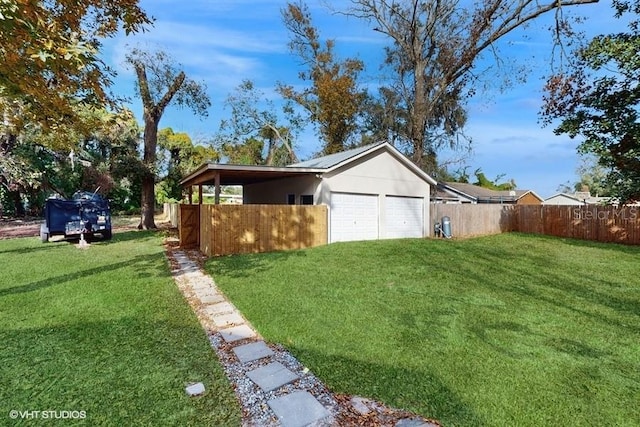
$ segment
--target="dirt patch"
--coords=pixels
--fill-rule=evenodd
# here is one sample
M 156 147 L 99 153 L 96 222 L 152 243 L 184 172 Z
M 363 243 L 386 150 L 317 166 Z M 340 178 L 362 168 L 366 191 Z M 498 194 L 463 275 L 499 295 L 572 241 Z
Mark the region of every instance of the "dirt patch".
M 15 219 L 11 218 L 0 218 L 0 240 L 5 239 L 29 237 L 35 237 L 40 235 L 40 227 L 44 220 L 36 218 Z M 114 233 L 126 231 L 137 230 L 137 220 L 113 225 L 112 228 Z M 156 219 L 156 225 L 159 230 L 166 230 L 171 229 L 171 224 L 163 219 Z
M 20 219 L 0 218 L 0 239 L 4 239 L 24 237 L 28 237 L 39 236 L 40 228 L 40 224 L 44 221 L 41 219 Z

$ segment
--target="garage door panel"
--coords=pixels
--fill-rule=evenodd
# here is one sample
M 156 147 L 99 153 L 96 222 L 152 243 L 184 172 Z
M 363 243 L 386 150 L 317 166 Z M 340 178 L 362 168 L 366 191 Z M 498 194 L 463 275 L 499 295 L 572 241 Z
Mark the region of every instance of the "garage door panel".
M 378 196 L 374 195 L 347 193 L 331 193 L 331 242 L 346 241 L 371 240 L 378 239 L 379 235 L 378 230 L 378 220 L 379 216 L 378 203 Z
M 400 238 L 423 237 L 424 233 L 424 198 L 388 196 L 385 199 L 385 238 Z

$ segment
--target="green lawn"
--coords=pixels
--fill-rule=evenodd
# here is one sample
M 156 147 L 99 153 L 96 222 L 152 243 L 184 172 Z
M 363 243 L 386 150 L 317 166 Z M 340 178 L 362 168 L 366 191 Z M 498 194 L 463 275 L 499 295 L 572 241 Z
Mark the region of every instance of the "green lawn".
M 512 233 L 461 241 L 431 240 L 403 240 L 345 243 L 299 251 L 218 258 L 209 260 L 206 267 L 217 283 L 268 341 L 282 343 L 335 391 L 377 398 L 392 406 L 411 410 L 439 420 L 449 426 L 640 425 L 640 248 L 600 244 Z
M 160 233 L 132 232 L 115 234 L 111 242 L 95 242 L 86 251 L 66 242 L 40 243 L 39 238 L 0 240 L 0 425 L 14 425 L 9 411 L 85 411 L 85 425 L 127 426 L 132 425 L 238 425 L 240 421 L 239 405 L 198 321 L 172 280 L 164 253 Z M 207 390 L 204 396 L 188 398 L 184 389 L 190 382 L 203 382 Z M 33 424 L 35 419 L 25 419 L 23 424 Z

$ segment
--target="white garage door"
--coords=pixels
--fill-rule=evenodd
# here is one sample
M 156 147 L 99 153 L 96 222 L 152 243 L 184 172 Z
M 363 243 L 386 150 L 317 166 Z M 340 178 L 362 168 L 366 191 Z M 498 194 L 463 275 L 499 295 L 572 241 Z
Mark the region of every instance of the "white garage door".
M 398 238 L 423 237 L 424 219 L 424 198 L 386 196 L 385 201 L 385 238 Z
M 331 242 L 347 241 L 370 240 L 378 239 L 378 195 L 370 195 L 346 193 L 331 193 L 330 213 Z

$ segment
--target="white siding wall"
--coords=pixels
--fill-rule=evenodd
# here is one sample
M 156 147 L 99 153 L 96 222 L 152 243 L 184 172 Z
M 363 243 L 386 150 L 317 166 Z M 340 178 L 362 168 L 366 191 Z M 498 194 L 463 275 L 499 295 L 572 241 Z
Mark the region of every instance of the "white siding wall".
M 256 184 L 245 185 L 243 189 L 243 204 L 287 204 L 287 194 L 296 194 L 296 204 L 299 204 L 300 195 L 314 195 L 314 204 L 319 204 L 318 200 L 320 196 L 319 189 L 320 179 L 315 177 L 315 175 L 304 175 L 294 178 L 274 180 Z
M 378 194 L 379 232 L 379 238 L 390 238 L 394 235 L 388 233 L 386 225 L 391 219 L 386 219 L 386 196 L 398 196 L 423 198 L 423 225 L 422 236 L 429 236 L 429 208 L 430 186 L 424 179 L 413 172 L 398 159 L 387 151 L 379 151 L 364 157 L 341 168 L 323 176 L 321 187 L 319 203 L 330 205 L 331 192 L 359 194 Z
M 430 226 L 429 209 L 430 185 L 419 175 L 414 172 L 388 151 L 380 150 L 349 163 L 333 172 L 324 174 L 320 177 L 309 175 L 286 179 L 275 180 L 257 184 L 245 185 L 243 191 L 245 204 L 287 204 L 287 194 L 296 194 L 296 204 L 299 204 L 300 195 L 313 194 L 315 204 L 325 204 L 331 208 L 332 204 L 331 199 L 332 193 L 357 195 L 361 194 L 374 195 L 377 199 L 378 238 L 393 238 L 400 233 L 398 227 L 388 225 L 393 224 L 393 218 L 387 218 L 387 211 L 391 217 L 395 209 L 386 207 L 387 200 L 398 201 L 391 197 L 410 197 L 422 200 L 422 230 L 415 234 L 425 237 L 429 235 Z M 333 241 L 330 224 L 330 241 Z

